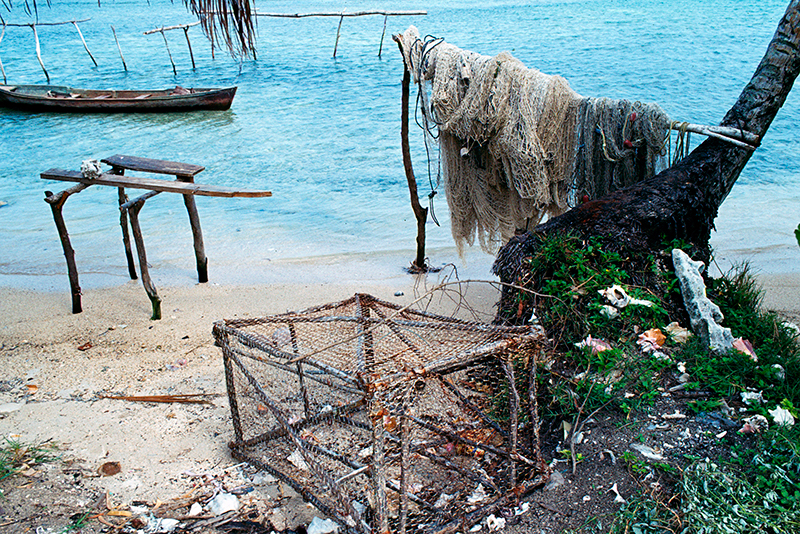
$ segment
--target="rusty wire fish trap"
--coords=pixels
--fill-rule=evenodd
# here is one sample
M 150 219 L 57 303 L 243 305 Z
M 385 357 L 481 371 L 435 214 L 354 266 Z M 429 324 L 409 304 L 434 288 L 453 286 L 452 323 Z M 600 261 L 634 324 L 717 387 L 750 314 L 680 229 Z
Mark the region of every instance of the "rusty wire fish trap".
M 539 450 L 535 381 L 535 358 L 541 349 L 542 337 L 527 327 L 503 327 L 451 318 L 403 308 L 362 293 L 346 300 L 301 311 L 254 319 L 225 320 L 214 324 L 214 336 L 222 348 L 235 437 L 230 446 L 233 456 L 281 479 L 350 533 L 456 532 L 468 527 L 546 481 L 547 471 Z

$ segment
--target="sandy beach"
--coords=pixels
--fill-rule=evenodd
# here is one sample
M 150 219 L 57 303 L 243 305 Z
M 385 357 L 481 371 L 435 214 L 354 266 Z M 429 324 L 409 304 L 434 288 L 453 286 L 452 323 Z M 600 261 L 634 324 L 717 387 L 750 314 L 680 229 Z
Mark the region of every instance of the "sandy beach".
M 224 318 L 264 316 L 341 300 L 361 291 L 404 306 L 442 280 L 443 275 L 411 276 L 398 271 L 397 275 L 355 281 L 250 285 L 188 284 L 158 288 L 163 300 L 163 320 L 150 321 L 150 304 L 139 281 L 83 291 L 84 313 L 71 314 L 68 290 L 48 292 L 0 287 L 0 359 L 0 435 L 28 443 L 57 442 L 63 458 L 94 474 L 85 479 L 95 494 L 105 494 L 120 507 L 139 502 L 164 502 L 185 494 L 202 474 L 217 473 L 235 464 L 226 447 L 232 435 L 221 354 L 212 337 L 212 324 Z M 764 306 L 796 321 L 800 318 L 800 273 L 770 274 L 758 276 L 765 289 Z M 212 404 L 156 404 L 101 398 L 105 396 L 166 395 L 211 394 Z M 470 285 L 470 306 L 481 312 L 484 320 L 491 319 L 497 291 L 487 285 Z M 286 516 L 286 507 L 270 520 L 281 529 L 309 521 L 314 512 L 296 498 L 291 518 Z M 452 301 L 426 299 L 420 304 L 435 311 L 452 312 Z M 109 461 L 120 462 L 121 472 L 113 476 L 96 476 L 98 467 Z M 60 494 L 54 503 L 79 507 L 81 495 Z M 256 491 L 247 498 L 267 500 L 271 497 Z

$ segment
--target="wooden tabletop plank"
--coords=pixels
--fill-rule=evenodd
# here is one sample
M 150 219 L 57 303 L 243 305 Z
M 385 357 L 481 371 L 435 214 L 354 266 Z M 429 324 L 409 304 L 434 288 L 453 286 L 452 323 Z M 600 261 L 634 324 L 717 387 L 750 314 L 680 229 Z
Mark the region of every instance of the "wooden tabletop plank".
M 244 190 L 211 185 L 198 184 L 189 182 L 140 177 L 117 175 L 105 173 L 96 178 L 86 178 L 80 172 L 60 169 L 50 169 L 40 174 L 42 179 L 75 182 L 93 185 L 101 185 L 175 193 L 217 197 L 242 197 L 247 198 L 272 197 L 272 192 L 261 190 Z
M 153 173 L 164 174 L 186 177 L 192 177 L 205 169 L 205 167 L 197 165 L 185 163 L 154 159 L 133 156 L 121 155 L 118 154 L 101 160 L 102 162 L 115 167 L 119 167 L 130 170 Z

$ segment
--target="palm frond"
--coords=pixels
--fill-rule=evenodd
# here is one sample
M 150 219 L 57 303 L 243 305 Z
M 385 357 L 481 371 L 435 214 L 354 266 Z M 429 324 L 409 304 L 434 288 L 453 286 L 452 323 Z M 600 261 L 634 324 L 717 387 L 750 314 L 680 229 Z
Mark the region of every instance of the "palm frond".
M 199 18 L 204 32 L 212 42 L 212 46 L 218 43 L 226 48 L 235 56 L 240 55 L 245 57 L 255 52 L 256 31 L 255 33 L 256 19 L 253 0 L 184 0 L 184 4 Z

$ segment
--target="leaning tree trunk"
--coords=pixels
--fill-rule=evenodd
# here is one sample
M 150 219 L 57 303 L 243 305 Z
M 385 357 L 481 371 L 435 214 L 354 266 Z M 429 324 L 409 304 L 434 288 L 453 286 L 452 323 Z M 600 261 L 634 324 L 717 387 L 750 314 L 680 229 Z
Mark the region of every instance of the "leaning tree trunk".
M 585 203 L 534 228 L 531 232 L 516 236 L 500 250 L 492 271 L 506 283 L 515 283 L 521 273 L 522 260 L 533 253 L 543 236 L 561 232 L 571 232 L 584 237 L 596 237 L 614 247 L 644 257 L 660 249 L 664 243 L 679 239 L 692 245 L 695 258 L 707 262 L 710 257 L 709 238 L 718 209 L 752 155 L 753 151 L 710 137 L 678 163 L 653 177 L 599 199 Z M 787 97 L 800 70 L 800 0 L 792 0 L 789 5 L 763 58 L 750 81 L 720 125 L 752 132 L 761 140 Z M 505 289 L 501 298 L 499 320 L 504 321 L 502 313 L 513 300 L 514 289 Z

